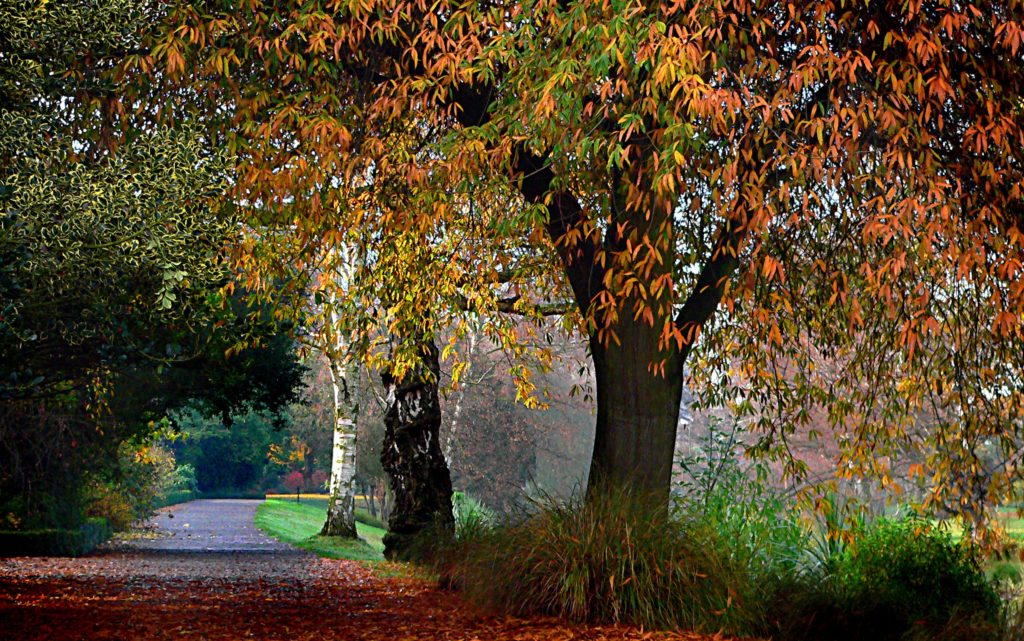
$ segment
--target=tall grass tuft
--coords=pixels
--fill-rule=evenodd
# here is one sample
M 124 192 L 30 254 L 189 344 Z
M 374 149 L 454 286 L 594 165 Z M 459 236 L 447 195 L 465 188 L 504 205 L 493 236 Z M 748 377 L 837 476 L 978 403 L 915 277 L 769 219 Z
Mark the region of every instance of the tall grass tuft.
M 514 522 L 494 527 L 478 521 L 463 529 L 454 549 L 445 554 L 442 571 L 452 583 L 462 588 L 469 599 L 488 609 L 519 615 L 547 614 L 575 621 L 630 623 L 650 628 L 682 628 L 706 631 L 747 632 L 762 615 L 757 610 L 761 598 L 749 569 L 749 551 L 720 535 L 714 528 L 684 514 L 668 514 L 663 504 L 639 500 L 627 491 L 615 490 L 588 499 L 576 498 L 562 504 L 548 502 Z

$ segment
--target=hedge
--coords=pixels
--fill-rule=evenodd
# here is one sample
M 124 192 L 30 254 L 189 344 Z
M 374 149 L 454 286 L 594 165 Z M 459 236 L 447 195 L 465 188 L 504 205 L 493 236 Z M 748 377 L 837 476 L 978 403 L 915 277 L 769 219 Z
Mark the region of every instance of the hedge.
M 199 497 L 197 494 L 189 490 L 174 491 L 162 496 L 155 501 L 153 508 L 156 509 L 191 501 Z
M 105 519 L 91 517 L 77 529 L 59 529 L 55 528 L 20 531 L 0 531 L 0 557 L 24 556 L 78 556 L 86 554 L 110 538 L 113 530 Z

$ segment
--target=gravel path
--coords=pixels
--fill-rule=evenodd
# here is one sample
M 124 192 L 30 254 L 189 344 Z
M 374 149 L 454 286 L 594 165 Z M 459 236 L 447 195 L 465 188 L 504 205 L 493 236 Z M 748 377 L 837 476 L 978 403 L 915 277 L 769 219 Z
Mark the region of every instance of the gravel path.
M 266 536 L 252 523 L 256 509 L 262 500 L 223 500 L 198 500 L 161 509 L 149 522 L 150 529 L 155 528 L 156 537 L 129 541 L 118 545 L 118 549 L 133 550 L 191 552 L 255 552 L 302 553 L 298 549 Z

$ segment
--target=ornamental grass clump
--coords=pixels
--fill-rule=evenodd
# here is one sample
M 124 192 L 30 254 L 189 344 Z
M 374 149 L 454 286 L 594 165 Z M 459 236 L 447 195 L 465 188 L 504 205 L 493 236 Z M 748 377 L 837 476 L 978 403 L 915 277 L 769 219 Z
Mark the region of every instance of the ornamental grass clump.
M 474 602 L 490 610 L 519 615 L 554 615 L 574 621 L 602 623 L 627 623 L 652 628 L 681 628 L 709 631 L 746 632 L 758 620 L 755 582 L 749 573 L 748 552 L 722 537 L 711 527 L 681 513 L 669 514 L 663 504 L 639 500 L 628 492 L 618 490 L 562 503 L 546 502 L 531 513 L 500 526 L 478 527 L 464 531 L 442 572 Z

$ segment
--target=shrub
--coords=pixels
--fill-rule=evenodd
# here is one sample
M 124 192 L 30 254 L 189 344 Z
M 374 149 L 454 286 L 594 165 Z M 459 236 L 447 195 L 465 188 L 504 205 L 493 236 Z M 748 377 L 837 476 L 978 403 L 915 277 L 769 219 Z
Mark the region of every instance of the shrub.
M 119 485 L 107 483 L 97 483 L 89 490 L 92 495 L 88 511 L 92 517 L 106 519 L 116 531 L 127 531 L 141 514 L 141 507 L 134 502 L 132 497 L 124 488 Z
M 772 472 L 763 463 L 744 460 L 743 427 L 737 420 L 727 421 L 709 414 L 706 435 L 699 439 L 689 453 L 679 456 L 676 462 L 682 473 L 675 481 L 673 492 L 680 507 L 715 528 L 720 536 L 734 540 L 752 553 L 749 559 L 751 571 L 763 575 L 763 579 L 774 579 L 775 575 L 791 573 L 803 559 L 807 531 L 794 516 L 793 506 L 767 481 Z
M 164 484 L 163 491 L 166 496 L 175 493 L 189 492 L 194 494 L 198 492 L 198 486 L 195 468 L 192 464 L 187 464 L 176 465 Z
M 88 503 L 87 512 L 89 516 L 106 519 L 115 530 L 127 530 L 134 522 L 147 518 L 161 503 L 173 481 L 176 468 L 173 452 L 159 443 L 127 441 L 119 446 L 117 467 L 91 476 L 84 486 Z
M 192 491 L 184 490 L 175 490 L 166 493 L 158 499 L 154 505 L 154 509 L 170 506 L 191 501 L 200 498 L 198 494 Z
M 288 473 L 282 477 L 281 482 L 284 487 L 291 492 L 296 492 L 301 490 L 305 485 L 305 479 L 303 475 L 300 471 L 295 470 Z
M 952 641 L 981 641 L 998 638 L 1002 608 L 999 596 L 982 571 L 974 554 L 964 546 L 914 520 L 882 520 L 871 526 L 835 559 L 779 591 L 774 610 L 778 616 L 771 634 L 777 639 L 798 640 L 829 639 L 839 641 L 869 639 L 877 641 L 922 639 Z
M 79 556 L 89 552 L 108 539 L 112 533 L 110 525 L 103 519 L 90 518 L 84 521 L 79 527 L 72 529 L 53 528 L 18 531 L 0 531 L 0 556 Z
M 663 507 L 654 507 L 620 490 L 587 500 L 576 498 L 564 504 L 549 504 L 515 522 L 492 527 L 479 518 L 462 528 L 454 549 L 443 555 L 441 573 L 463 589 L 470 600 L 490 609 L 520 615 L 542 614 L 561 616 L 575 621 L 622 622 L 651 627 L 744 632 L 757 620 L 758 594 L 748 569 L 749 553 L 696 519 L 681 515 L 669 516 Z
M 457 491 L 452 494 L 453 512 L 456 531 L 456 536 L 470 536 L 476 531 L 483 527 L 493 525 L 496 521 L 495 513 L 464 492 Z

